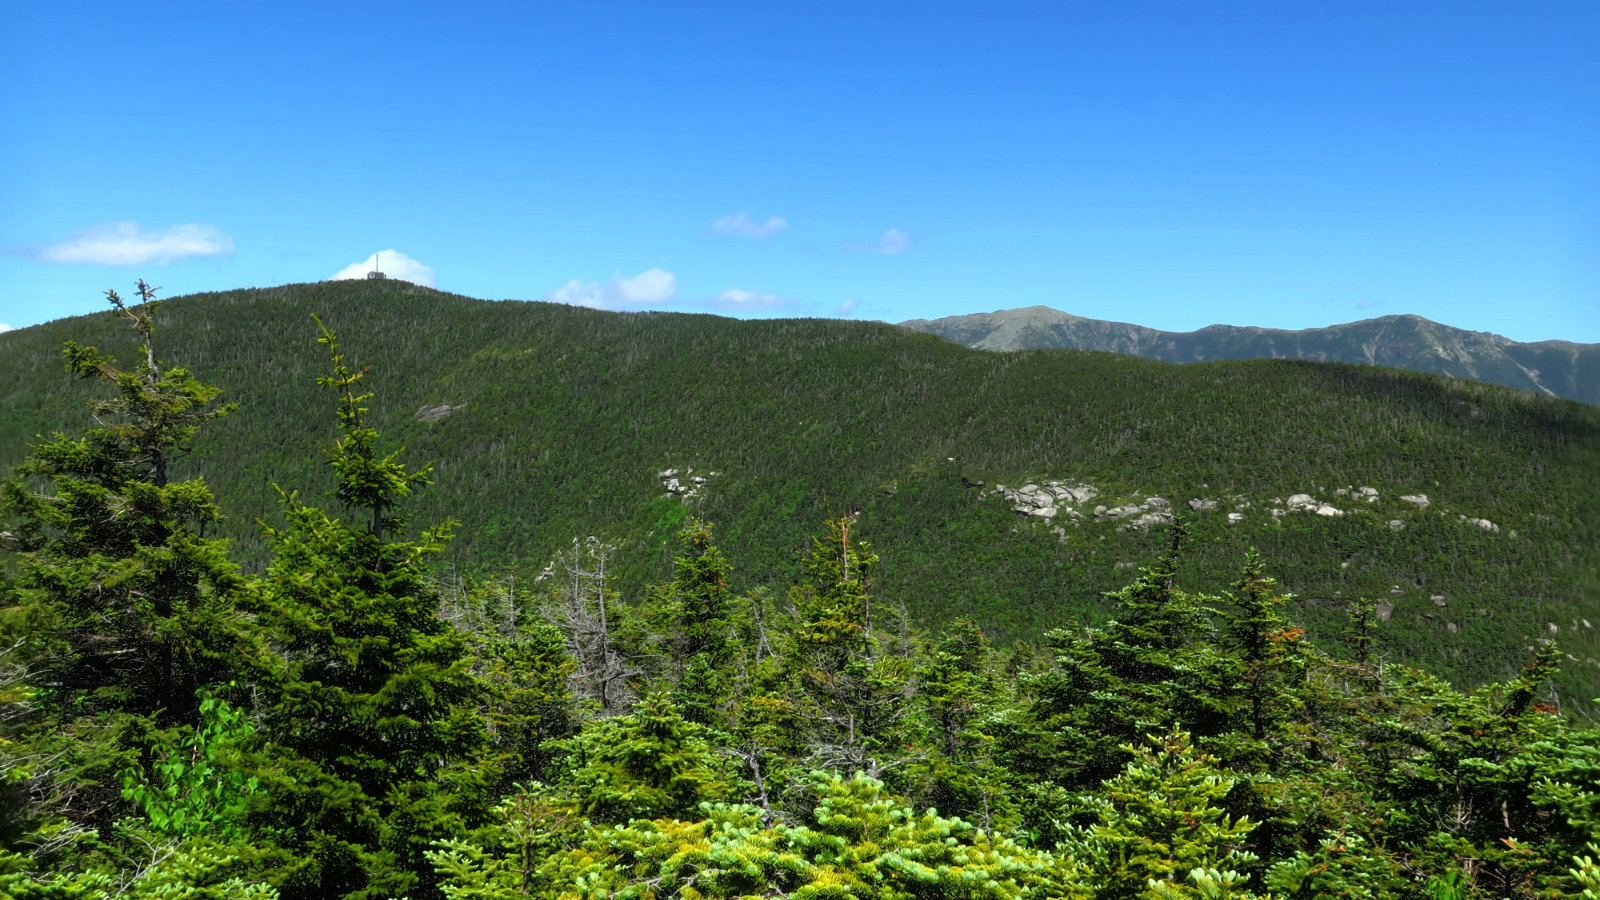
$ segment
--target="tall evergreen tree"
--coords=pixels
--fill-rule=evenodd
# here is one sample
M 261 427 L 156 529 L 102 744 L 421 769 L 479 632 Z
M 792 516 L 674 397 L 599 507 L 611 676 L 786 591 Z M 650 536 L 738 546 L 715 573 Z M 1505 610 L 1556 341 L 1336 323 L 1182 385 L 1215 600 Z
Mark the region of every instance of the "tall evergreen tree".
M 294 854 L 276 877 L 285 897 L 436 897 L 431 869 L 422 856 L 432 842 L 461 828 L 460 789 L 475 788 L 477 775 L 469 764 L 485 748 L 485 730 L 471 708 L 481 689 L 469 673 L 465 636 L 440 618 L 438 594 L 424 567 L 449 536 L 446 525 L 411 540 L 398 538 L 407 524 L 400 503 L 427 480 L 428 471 L 409 472 L 396 452 L 382 454 L 356 386 L 366 372 L 349 369 L 334 333 L 323 327 L 320 342 L 329 348 L 333 373 L 318 380 L 338 393 L 340 438 L 325 452 L 336 479 L 335 493 L 349 517 L 334 517 L 287 494 L 283 498 L 287 526 L 269 531 L 275 553 L 263 587 L 262 619 L 272 626 L 285 664 L 266 716 L 261 777 L 263 793 L 256 820 Z
M 816 763 L 846 773 L 863 772 L 872 777 L 910 757 L 895 739 L 910 708 L 909 698 L 913 681 L 909 659 L 884 652 L 875 626 L 871 577 L 877 558 L 867 545 L 854 537 L 854 515 L 829 520 L 802 561 L 802 580 L 791 593 L 801 621 L 795 632 L 791 664 L 813 723 L 813 756 Z
M 1021 770 L 1073 786 L 1088 787 L 1116 774 L 1127 760 L 1126 747 L 1152 731 L 1181 727 L 1203 738 L 1225 733 L 1231 725 L 1238 672 L 1232 660 L 1217 647 L 1210 598 L 1180 590 L 1174 581 L 1185 532 L 1176 524 L 1168 550 L 1132 584 L 1108 596 L 1116 602 L 1115 619 L 1102 628 L 1085 630 L 1081 635 L 1059 630 L 1050 636 L 1058 648 L 1056 668 L 1033 679 L 1029 726 L 1007 737 L 1007 755 Z
M 1244 731 L 1257 746 L 1251 756 L 1272 757 L 1281 746 L 1281 728 L 1300 703 L 1296 693 L 1310 663 L 1301 641 L 1304 631 L 1290 623 L 1282 608 L 1290 597 L 1277 590 L 1277 582 L 1267 575 L 1258 553 L 1252 548 L 1229 600 L 1223 646 L 1232 651 L 1238 660 Z
M 21 553 L 17 594 L 33 629 L 34 665 L 42 701 L 59 714 L 126 713 L 153 718 L 161 724 L 194 724 L 198 718 L 197 688 L 223 680 L 241 655 L 241 622 L 234 602 L 244 583 L 226 556 L 226 542 L 203 535 L 222 516 L 202 478 L 172 482 L 170 470 L 203 424 L 232 412 L 234 406 L 213 406 L 221 391 L 196 379 L 183 367 L 163 367 L 154 350 L 156 290 L 139 281 L 140 304 L 127 306 L 114 290 L 106 292 L 110 304 L 141 337 L 140 359 L 135 369 L 121 370 L 95 348 L 68 342 L 65 353 L 71 372 L 114 388 L 115 397 L 93 403 L 97 425 L 76 438 L 58 433 L 40 444 L 4 488 L 6 501 L 21 521 L 17 540 Z M 29 479 L 45 483 L 45 491 L 32 490 Z
M 674 561 L 674 580 L 663 586 L 657 598 L 671 613 L 669 647 L 678 681 L 676 695 L 686 720 L 712 725 L 724 718 L 720 708 L 727 703 L 732 683 L 730 668 L 735 647 L 734 596 L 725 579 L 732 567 L 713 542 L 711 524 L 692 519 L 679 534 L 684 550 Z
M 42 441 L 2 490 L 17 527 L 3 543 L 18 555 L 12 605 L 3 617 L 27 637 L 9 655 L 29 677 L 28 704 L 34 754 L 54 759 L 54 785 L 34 784 L 27 790 L 49 810 L 23 799 L 18 806 L 104 829 L 125 808 L 117 781 L 124 765 L 144 763 L 158 730 L 200 724 L 199 689 L 224 683 L 255 655 L 251 628 L 238 607 L 248 587 L 226 555 L 226 542 L 204 534 L 222 516 L 205 481 L 199 478 L 173 480 L 173 464 L 185 454 L 201 426 L 234 410 L 215 404 L 221 390 L 157 359 L 154 289 L 140 280 L 137 305 L 128 306 L 114 290 L 106 293 L 114 312 L 140 336 L 139 362 L 125 371 L 93 347 L 67 342 L 68 370 L 112 388 L 114 396 L 93 403 L 96 425 L 77 437 L 58 433 Z M 52 747 L 50 741 L 70 735 L 76 738 Z

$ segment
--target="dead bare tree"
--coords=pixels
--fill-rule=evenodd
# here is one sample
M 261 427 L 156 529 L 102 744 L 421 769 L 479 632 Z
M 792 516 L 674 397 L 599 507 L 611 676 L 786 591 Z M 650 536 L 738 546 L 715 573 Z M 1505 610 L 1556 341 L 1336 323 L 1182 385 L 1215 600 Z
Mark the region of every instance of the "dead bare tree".
M 631 707 L 634 697 L 628 681 L 640 671 L 630 665 L 616 645 L 615 597 L 607 582 L 610 559 L 616 548 L 592 536 L 585 539 L 574 539 L 571 547 L 561 553 L 541 575 L 539 580 L 553 583 L 542 613 L 565 635 L 568 651 L 577 665 L 573 674 L 574 692 L 580 699 L 597 701 L 601 717 L 625 714 Z

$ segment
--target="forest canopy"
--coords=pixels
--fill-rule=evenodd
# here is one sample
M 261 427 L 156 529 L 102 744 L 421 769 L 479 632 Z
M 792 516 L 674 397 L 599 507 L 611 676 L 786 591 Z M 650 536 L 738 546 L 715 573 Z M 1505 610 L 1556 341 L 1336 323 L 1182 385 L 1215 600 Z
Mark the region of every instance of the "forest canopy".
M 537 579 L 449 564 L 453 521 L 415 515 L 435 473 L 382 434 L 372 412 L 384 368 L 353 365 L 338 334 L 320 323 L 324 492 L 276 483 L 277 510 L 261 527 L 264 566 L 241 566 L 210 484 L 176 464 L 234 411 L 211 384 L 160 358 L 158 303 L 142 281 L 136 305 L 109 293 L 113 312 L 138 335 L 138 359 L 127 368 L 90 345 L 67 344 L 68 370 L 97 388 L 91 426 L 41 439 L 4 487 L 4 551 L 14 559 L 0 588 L 0 893 L 16 897 L 520 898 L 1600 897 L 1600 742 L 1589 701 L 1554 690 L 1564 653 L 1551 641 L 1532 646 L 1513 676 L 1469 689 L 1394 659 L 1373 598 L 1350 597 L 1332 634 L 1314 640 L 1274 575 L 1272 554 L 1242 553 L 1224 580 L 1192 572 L 1196 529 L 1180 515 L 1153 531 L 1149 558 L 1102 598 L 1108 614 L 1028 641 L 998 642 L 978 617 L 916 621 L 891 573 L 910 562 L 875 552 L 850 508 L 822 516 L 779 575 L 747 580 L 717 525 L 682 508 L 662 572 L 642 588 L 623 589 L 628 550 L 599 535 L 568 534 Z

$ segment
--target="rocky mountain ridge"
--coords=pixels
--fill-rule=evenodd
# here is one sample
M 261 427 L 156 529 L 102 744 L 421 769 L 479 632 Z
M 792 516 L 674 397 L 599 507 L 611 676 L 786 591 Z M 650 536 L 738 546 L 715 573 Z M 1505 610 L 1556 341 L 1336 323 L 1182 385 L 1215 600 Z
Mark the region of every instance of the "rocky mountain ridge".
M 1523 343 L 1496 334 L 1459 329 L 1413 315 L 1395 315 L 1320 328 L 1289 330 L 1216 324 L 1191 332 L 1168 332 L 1132 324 L 1084 318 L 1043 306 L 926 320 L 918 319 L 900 323 L 902 327 L 929 333 L 975 349 L 1002 351 L 1062 348 L 1104 351 L 1177 363 L 1278 358 L 1384 366 L 1491 383 L 1600 406 L 1600 344 L 1583 344 L 1557 340 Z

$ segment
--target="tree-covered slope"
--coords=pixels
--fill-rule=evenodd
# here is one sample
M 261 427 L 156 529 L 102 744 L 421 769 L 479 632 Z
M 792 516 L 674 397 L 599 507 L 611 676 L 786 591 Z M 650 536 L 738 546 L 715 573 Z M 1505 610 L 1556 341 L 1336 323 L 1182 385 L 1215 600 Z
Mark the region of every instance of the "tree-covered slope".
M 479 301 L 399 283 L 338 282 L 183 297 L 163 306 L 157 352 L 223 388 L 242 411 L 209 427 L 182 466 L 203 473 L 218 493 L 238 558 L 259 569 L 267 559 L 257 522 L 281 522 L 276 487 L 320 499 L 330 485 L 313 449 L 335 426 L 320 388 L 314 312 L 340 333 L 352 362 L 372 366 L 373 422 L 413 460 L 434 462 L 436 487 L 420 497 L 418 521 L 461 520 L 448 557 L 459 568 L 536 572 L 575 536 L 593 534 L 618 544 L 619 586 L 630 599 L 666 570 L 670 537 L 691 510 L 717 523 L 738 585 L 782 584 L 794 573 L 796 550 L 827 514 L 858 507 L 861 530 L 881 555 L 882 596 L 928 622 L 971 613 L 1003 638 L 1034 639 L 1044 628 L 1104 614 L 1103 592 L 1116 588 L 1163 543 L 1162 502 L 1184 510 L 1199 500 L 1182 578 L 1226 581 L 1249 546 L 1258 546 L 1312 628 L 1331 635 L 1354 596 L 1381 600 L 1383 651 L 1470 681 L 1515 673 L 1536 638 L 1555 636 L 1574 657 L 1563 676 L 1572 684 L 1598 681 L 1593 624 L 1600 621 L 1600 410 L 1470 382 L 1365 367 L 1268 360 L 1181 366 L 1096 352 L 983 353 L 890 325 L 816 320 L 741 321 L 679 314 L 621 314 L 539 303 Z M 83 424 L 86 389 L 62 371 L 60 345 L 71 338 L 125 358 L 132 342 L 112 318 L 94 315 L 0 335 L 0 467 L 17 463 L 34 435 Z M 1019 492 L 1030 485 L 1091 486 L 1096 496 L 1038 516 Z
M 966 346 L 991 351 L 1062 348 L 1106 351 L 1182 363 L 1220 360 L 1286 358 L 1385 366 L 1492 383 L 1600 405 L 1600 346 L 1558 340 L 1522 343 L 1495 334 L 1458 329 L 1412 315 L 1396 315 L 1321 328 L 1288 330 L 1215 324 L 1192 332 L 1165 332 L 1136 325 L 1083 318 L 1041 306 L 902 323 L 905 327 L 938 335 Z

